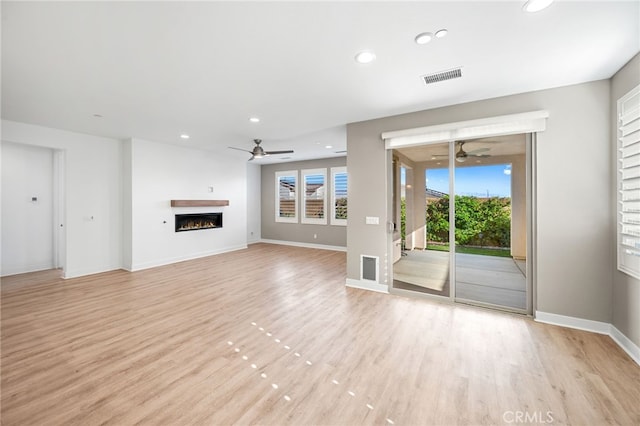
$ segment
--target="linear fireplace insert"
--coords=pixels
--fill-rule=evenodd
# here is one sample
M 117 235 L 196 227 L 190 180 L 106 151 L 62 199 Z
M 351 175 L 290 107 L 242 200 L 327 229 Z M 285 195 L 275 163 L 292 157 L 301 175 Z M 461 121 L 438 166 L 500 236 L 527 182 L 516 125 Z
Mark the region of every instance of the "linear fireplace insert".
M 186 214 L 175 214 L 175 232 L 181 232 L 207 229 L 222 228 L 222 212 L 218 213 L 208 213 Z

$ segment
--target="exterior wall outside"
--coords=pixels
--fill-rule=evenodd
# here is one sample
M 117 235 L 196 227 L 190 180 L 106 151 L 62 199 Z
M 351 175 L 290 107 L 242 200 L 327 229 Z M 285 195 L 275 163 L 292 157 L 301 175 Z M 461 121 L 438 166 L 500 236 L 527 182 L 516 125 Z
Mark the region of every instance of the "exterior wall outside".
M 539 110 L 550 111 L 546 131 L 539 133 L 537 148 L 537 295 L 537 310 L 605 322 L 611 321 L 611 223 L 612 215 L 610 207 L 593 203 L 592 193 L 609 193 L 611 168 L 609 144 L 610 136 L 609 80 L 594 82 L 462 104 L 351 124 L 347 125 L 348 157 L 347 165 L 350 175 L 350 221 L 348 226 L 347 279 L 359 279 L 359 259 L 361 254 L 377 256 L 386 261 L 389 249 L 386 221 L 391 220 L 387 208 L 387 168 L 389 157 L 380 136 L 383 132 Z M 365 216 L 381 216 L 380 225 L 365 225 Z
M 327 168 L 327 183 L 331 178 L 330 167 L 343 167 L 347 164 L 345 157 L 335 157 L 326 159 L 281 163 L 261 166 L 262 172 L 262 180 L 261 233 L 262 239 L 309 244 L 316 244 L 340 247 L 346 247 L 346 240 L 347 226 L 331 225 L 328 216 L 327 225 L 307 224 L 300 223 L 300 217 L 297 223 L 284 223 L 275 221 L 275 173 L 281 171 L 298 170 L 298 182 L 300 182 L 300 170 L 307 169 Z M 330 200 L 331 186 L 327 185 L 327 215 L 330 211 Z M 349 171 L 349 176 L 349 197 L 351 197 L 352 191 Z M 351 218 L 351 202 L 349 198 L 349 214 Z M 302 200 L 298 199 L 299 207 Z
M 617 270 L 616 249 L 616 238 L 617 226 L 616 222 L 617 214 L 616 204 L 617 200 L 617 116 L 617 100 L 640 83 L 640 54 L 638 54 L 613 76 L 611 86 L 611 134 L 610 153 L 612 172 L 611 177 L 612 183 L 610 189 L 612 196 L 611 202 L 612 218 L 611 227 L 612 231 L 611 238 L 614 244 L 611 262 L 613 266 L 613 325 L 636 345 L 640 347 L 640 280 L 634 278 Z

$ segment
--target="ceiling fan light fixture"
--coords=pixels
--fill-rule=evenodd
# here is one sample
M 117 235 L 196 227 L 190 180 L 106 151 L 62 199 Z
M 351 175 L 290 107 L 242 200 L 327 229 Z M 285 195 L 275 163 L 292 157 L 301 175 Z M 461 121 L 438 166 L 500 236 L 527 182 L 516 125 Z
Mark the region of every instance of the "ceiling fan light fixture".
M 532 13 L 540 11 L 550 6 L 553 1 L 554 0 L 529 0 L 524 3 L 523 10 L 526 12 Z
M 456 161 L 460 163 L 464 163 L 466 160 L 466 156 L 457 156 L 456 159 Z

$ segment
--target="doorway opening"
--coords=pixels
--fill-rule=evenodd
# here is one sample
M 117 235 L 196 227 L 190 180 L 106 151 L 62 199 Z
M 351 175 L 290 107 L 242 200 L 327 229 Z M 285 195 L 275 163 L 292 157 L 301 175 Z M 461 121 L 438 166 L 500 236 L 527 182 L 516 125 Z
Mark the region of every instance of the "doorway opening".
M 393 289 L 445 297 L 456 301 L 527 313 L 529 308 L 527 287 L 527 216 L 529 195 L 527 191 L 527 151 L 525 134 L 461 141 L 455 141 L 396 149 L 393 154 L 412 167 L 414 177 L 399 183 L 404 208 L 411 200 L 413 207 L 402 210 L 404 234 L 414 236 L 416 232 L 424 232 L 423 244 L 407 245 L 402 257 L 393 261 Z

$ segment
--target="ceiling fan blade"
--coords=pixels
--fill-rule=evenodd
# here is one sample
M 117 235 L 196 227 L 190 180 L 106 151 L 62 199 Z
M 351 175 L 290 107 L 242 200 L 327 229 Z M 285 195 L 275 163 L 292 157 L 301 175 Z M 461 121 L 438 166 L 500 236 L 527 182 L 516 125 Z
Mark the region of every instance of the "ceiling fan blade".
M 255 158 L 253 155 L 248 161 L 253 161 Z
M 484 148 L 480 148 L 469 151 L 467 151 L 467 154 L 473 155 L 474 154 L 485 152 L 489 151 L 491 149 L 486 147 Z
M 470 156 L 478 158 L 486 158 L 491 157 L 491 155 L 485 154 L 475 154 L 467 153 L 468 156 Z
M 227 148 L 238 150 L 245 152 L 247 152 L 251 154 L 253 154 L 253 152 L 248 150 L 243 149 L 234 147 L 229 147 Z
M 265 154 L 268 155 L 272 155 L 285 154 L 294 153 L 294 151 L 292 150 L 283 150 L 281 151 L 266 151 Z

